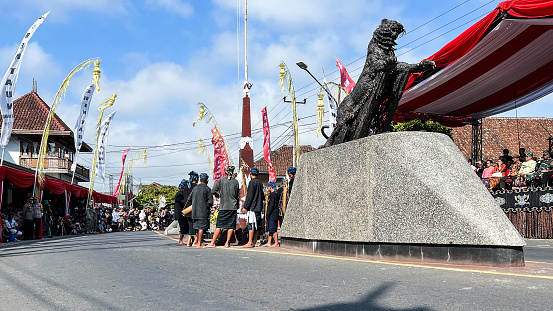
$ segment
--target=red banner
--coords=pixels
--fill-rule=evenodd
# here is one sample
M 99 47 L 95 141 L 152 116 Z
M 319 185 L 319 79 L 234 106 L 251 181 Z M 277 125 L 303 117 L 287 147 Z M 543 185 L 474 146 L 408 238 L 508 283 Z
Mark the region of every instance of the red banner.
M 266 107 L 262 109 L 263 131 L 264 136 L 263 151 L 264 157 L 267 162 L 269 166 L 269 181 L 276 181 L 276 174 L 273 168 L 270 155 L 271 150 L 270 145 L 270 128 L 267 113 Z
M 338 59 L 336 57 L 337 66 L 340 71 L 341 77 L 341 86 L 345 89 L 348 94 L 352 92 L 350 91 L 354 88 L 355 84 L 354 80 L 350 77 L 346 69 Z
M 120 187 L 120 185 L 122 178 L 124 170 L 124 166 L 127 154 L 129 152 L 130 148 L 127 148 L 124 152 L 122 156 L 122 164 L 123 162 L 122 168 L 119 179 L 118 183 L 114 191 L 113 196 L 118 196 Z
M 214 185 L 217 181 L 217 180 L 225 176 L 225 168 L 229 163 L 229 159 L 228 154 L 224 140 L 217 127 L 218 126 L 214 126 L 212 130 L 212 143 L 214 150 L 214 157 L 213 180 Z

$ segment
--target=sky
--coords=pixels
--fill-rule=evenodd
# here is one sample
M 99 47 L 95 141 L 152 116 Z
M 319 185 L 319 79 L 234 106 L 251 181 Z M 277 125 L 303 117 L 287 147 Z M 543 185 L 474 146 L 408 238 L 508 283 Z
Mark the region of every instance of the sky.
M 210 109 L 226 138 L 234 164 L 238 162 L 238 146 L 241 128 L 241 108 L 244 71 L 244 0 L 220 0 L 202 1 L 180 0 L 98 0 L 94 1 L 70 0 L 37 0 L 15 1 L 1 0 L 3 11 L 0 20 L 0 72 L 5 72 L 28 28 L 44 13 L 52 11 L 32 38 L 23 59 L 15 93 L 17 98 L 31 91 L 33 78 L 37 81 L 38 94 L 50 106 L 61 83 L 73 68 L 85 60 L 96 57 L 102 60 L 101 92 L 94 95 L 84 141 L 94 147 L 94 125 L 98 117 L 97 107 L 114 93 L 118 95 L 114 105 L 105 112 L 117 111 L 110 129 L 107 150 L 106 181 L 96 178 L 95 191 L 110 191 L 109 175 L 117 182 L 121 168 L 122 151 L 131 147 L 129 157 L 143 149 L 148 150 L 146 167 L 139 161 L 131 171 L 135 184 L 147 185 L 153 182 L 176 186 L 190 171 L 209 172 L 206 155 L 198 154 L 198 139 L 203 138 L 213 159 L 210 141 L 212 125 L 203 122 L 192 126 L 199 110 L 198 103 L 203 103 Z M 252 137 L 254 141 L 254 156 L 256 160 L 262 157 L 261 110 L 267 106 L 271 133 L 272 150 L 292 142 L 290 125 L 292 118 L 290 105 L 282 100 L 285 95 L 278 84 L 280 61 L 285 62 L 290 71 L 298 100 L 306 99 L 306 105 L 298 105 L 300 145 L 324 145 L 325 139 L 316 133 L 315 119 L 319 88 L 308 74 L 295 65 L 298 60 L 304 61 L 315 76 L 340 83 L 335 57 L 341 60 L 355 81 L 358 77 L 365 60 L 367 46 L 375 29 L 384 17 L 402 22 L 407 32 L 399 39 L 396 54 L 400 61 L 415 63 L 431 55 L 497 6 L 500 0 L 407 1 L 355 0 L 344 2 L 325 0 L 287 0 L 273 1 L 249 0 L 248 7 L 248 79 L 253 85 L 251 92 Z M 74 75 L 65 98 L 57 107 L 56 112 L 72 129 L 79 114 L 81 96 L 92 76 L 93 66 Z M 553 117 L 551 106 L 553 97 L 548 97 L 498 116 Z M 92 167 L 92 154 L 82 154 L 77 161 L 86 167 Z

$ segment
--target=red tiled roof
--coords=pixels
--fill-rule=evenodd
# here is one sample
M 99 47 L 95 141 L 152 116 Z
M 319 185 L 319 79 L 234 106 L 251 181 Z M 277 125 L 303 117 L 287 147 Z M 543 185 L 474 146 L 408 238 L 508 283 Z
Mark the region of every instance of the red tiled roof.
M 527 152 L 533 152 L 534 156 L 541 157 L 543 150 L 548 150 L 549 146 L 548 139 L 550 135 L 546 132 L 548 131 L 553 134 L 553 119 L 549 118 L 497 118 L 491 117 L 482 119 L 482 153 L 483 159 L 491 159 L 495 161 L 502 155 L 502 149 L 510 149 L 510 155 L 514 155 L 519 153 L 519 139 L 520 141 L 520 147 L 525 148 Z M 467 159 L 471 157 L 472 135 L 472 126 L 467 125 L 465 126 L 452 129 L 452 134 L 455 143 L 463 154 Z
M 50 107 L 42 100 L 36 92 L 32 91 L 26 94 L 14 101 L 13 109 L 14 111 L 14 121 L 13 132 L 15 133 L 19 130 L 30 130 L 43 131 L 47 117 L 50 111 Z M 72 131 L 55 113 L 50 125 L 50 131 Z M 0 119 L 0 125 L 2 124 Z
M 293 165 L 293 147 L 289 145 L 284 145 L 279 148 L 271 152 L 271 159 L 275 172 L 277 176 L 286 176 L 287 172 L 287 169 Z M 257 168 L 262 172 L 269 172 L 269 167 L 267 161 L 262 157 L 254 163 Z M 309 145 L 300 146 L 300 154 L 302 154 L 317 149 Z

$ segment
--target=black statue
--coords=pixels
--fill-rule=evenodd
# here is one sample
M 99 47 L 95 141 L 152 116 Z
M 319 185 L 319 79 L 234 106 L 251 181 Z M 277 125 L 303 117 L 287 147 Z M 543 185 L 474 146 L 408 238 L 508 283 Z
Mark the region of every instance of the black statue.
M 418 64 L 409 64 L 397 61 L 394 51 L 395 41 L 404 31 L 403 25 L 395 21 L 383 19 L 380 25 L 373 33 L 373 37 L 368 46 L 367 58 L 362 72 L 352 92 L 344 98 L 337 111 L 337 124 L 324 146 L 330 146 L 380 133 L 388 131 L 395 112 L 411 73 L 422 72 L 435 66 L 434 61 L 426 60 Z

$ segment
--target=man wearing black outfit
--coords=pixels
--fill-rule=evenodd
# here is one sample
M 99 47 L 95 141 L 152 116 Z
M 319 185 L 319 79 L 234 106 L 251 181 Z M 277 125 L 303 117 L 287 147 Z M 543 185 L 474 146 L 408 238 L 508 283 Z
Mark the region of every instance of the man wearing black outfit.
M 264 246 L 267 247 L 279 247 L 278 234 L 277 234 L 279 214 L 279 196 L 275 190 L 276 186 L 276 181 L 269 181 L 267 184 L 269 195 L 267 207 L 267 214 L 265 217 L 267 225 L 267 231 L 269 232 L 268 241 Z M 274 244 L 271 245 L 272 240 L 274 240 Z
M 259 173 L 258 169 L 254 167 L 250 171 L 252 179 L 250 181 L 247 190 L 247 196 L 241 212 L 247 214 L 247 222 L 249 234 L 249 242 L 242 247 L 254 247 L 261 227 L 261 212 L 263 209 L 264 196 L 263 185 L 257 177 Z
M 188 236 L 187 245 L 188 247 L 192 246 L 192 245 L 195 240 L 196 233 L 195 231 L 192 217 L 192 213 L 190 213 L 185 216 L 185 218 L 188 224 Z M 186 192 L 185 193 L 185 197 L 187 201 L 190 196 L 190 195 L 195 187 L 196 187 L 198 182 L 199 176 L 194 170 L 189 173 L 190 185 Z M 190 205 L 186 205 L 187 208 Z
M 187 201 L 186 206 L 192 205 L 192 218 L 194 221 L 194 227 L 197 231 L 197 235 L 196 240 L 193 245 L 194 247 L 203 248 L 202 242 L 203 234 L 209 229 L 210 225 L 209 219 L 210 215 L 210 209 L 213 204 L 213 197 L 211 193 L 211 190 L 207 185 L 209 177 L 205 172 L 200 175 L 200 184 L 194 188 L 190 197 Z
M 185 197 L 185 193 L 188 189 L 188 180 L 183 179 L 178 187 L 179 191 L 175 194 L 174 201 L 174 216 L 179 225 L 179 234 L 180 232 L 179 241 L 179 245 L 184 245 L 183 239 L 185 234 L 188 233 L 188 223 L 184 216 L 182 215 L 182 211 L 185 207 L 185 202 L 186 204 L 187 197 Z
M 216 242 L 221 230 L 228 230 L 225 247 L 230 247 L 230 241 L 236 226 L 237 211 L 239 206 L 239 183 L 233 176 L 235 167 L 231 165 L 227 165 L 225 168 L 225 177 L 218 180 L 217 182 L 212 190 L 212 194 L 220 199 L 219 213 L 217 218 L 216 229 L 214 233 L 212 241 L 205 247 L 215 247 Z

